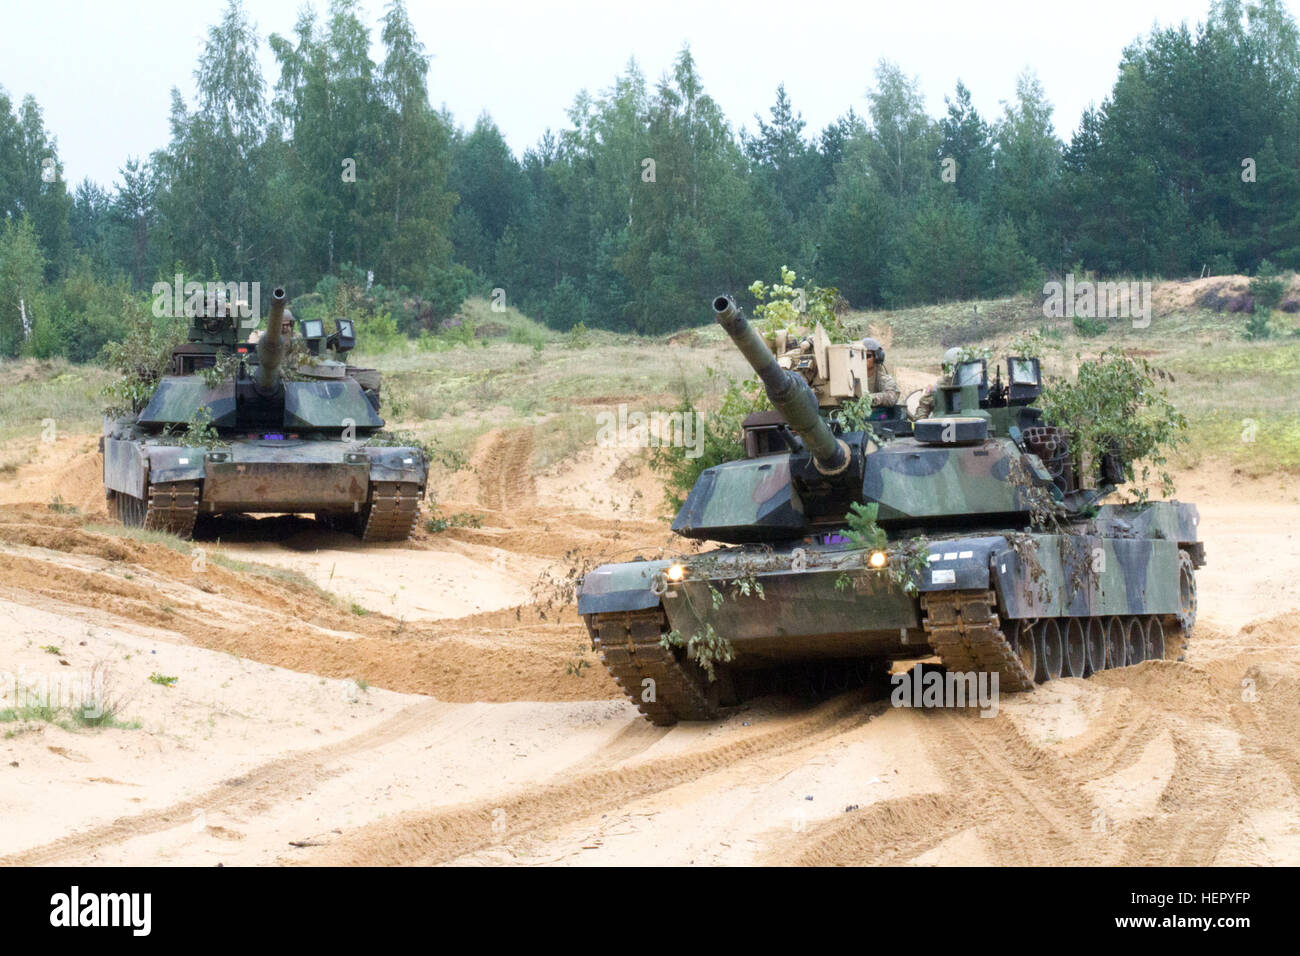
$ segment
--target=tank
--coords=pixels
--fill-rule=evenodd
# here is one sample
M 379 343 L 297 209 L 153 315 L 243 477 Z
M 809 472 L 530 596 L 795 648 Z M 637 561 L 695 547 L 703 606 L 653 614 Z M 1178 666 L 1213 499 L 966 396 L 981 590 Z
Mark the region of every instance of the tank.
M 1196 506 L 1171 500 L 1129 505 L 1101 503 L 1123 479 L 1122 463 L 1109 455 L 1094 463 L 1076 461 L 1065 431 L 1043 420 L 1039 361 L 1010 355 L 990 380 L 986 361 L 964 363 L 936 396 L 935 415 L 913 422 L 896 408 L 874 409 L 866 426 L 852 431 L 839 406 L 861 390 L 849 346 L 829 346 L 820 330 L 803 343 L 776 342 L 779 360 L 728 295 L 713 301 L 716 318 L 757 374 L 775 411 L 752 415 L 744 422 L 745 457 L 703 470 L 671 525 L 676 535 L 723 545 L 687 556 L 604 565 L 584 575 L 577 600 L 594 648 L 616 682 L 650 721 L 709 720 L 751 697 L 775 691 L 819 691 L 884 679 L 894 662 L 938 657 L 946 671 L 984 680 L 998 692 L 1031 691 L 1037 684 L 1158 658 L 1181 659 L 1196 620 L 1195 570 L 1205 563 Z M 875 518 L 874 523 L 851 520 L 851 512 Z
M 222 301 L 191 318 L 186 342 L 173 350 L 168 371 L 144 405 L 133 414 L 106 420 L 101 446 L 109 514 L 125 524 L 193 536 L 196 522 L 208 516 L 233 513 L 310 513 L 369 542 L 406 540 L 417 522 L 427 481 L 428 461 L 420 448 L 398 444 L 384 435 L 380 406 L 381 377 L 377 371 L 348 365 L 346 355 L 356 344 L 353 322 L 340 318 L 329 335 L 322 320 L 300 320 L 297 343 L 283 288 L 272 292 L 266 329 L 241 342 L 237 308 Z

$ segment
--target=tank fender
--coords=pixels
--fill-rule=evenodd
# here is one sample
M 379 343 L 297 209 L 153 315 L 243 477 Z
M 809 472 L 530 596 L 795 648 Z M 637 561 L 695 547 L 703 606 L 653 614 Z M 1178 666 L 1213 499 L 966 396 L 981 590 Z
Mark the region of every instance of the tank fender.
M 107 490 L 124 493 L 143 499 L 146 495 L 149 467 L 148 460 L 140 444 L 132 440 L 115 438 L 107 434 L 102 438 L 103 448 L 104 482 Z
M 660 573 L 673 562 L 666 560 L 658 560 L 604 565 L 589 572 L 583 578 L 578 598 L 578 613 L 584 614 L 645 610 L 660 604 L 665 582 Z
M 162 446 L 155 445 L 148 447 L 146 454 L 148 461 L 148 480 L 155 483 L 194 480 L 202 480 L 205 476 L 205 456 L 210 450 L 204 447 Z
M 992 563 L 997 552 L 1007 546 L 1003 537 L 980 537 L 934 541 L 929 543 L 928 567 L 921 572 L 917 587 L 921 593 L 950 590 L 986 589 L 990 587 Z
M 428 472 L 421 449 L 410 447 L 370 446 L 365 449 L 365 453 L 370 459 L 370 481 L 390 481 L 413 482 L 423 485 Z

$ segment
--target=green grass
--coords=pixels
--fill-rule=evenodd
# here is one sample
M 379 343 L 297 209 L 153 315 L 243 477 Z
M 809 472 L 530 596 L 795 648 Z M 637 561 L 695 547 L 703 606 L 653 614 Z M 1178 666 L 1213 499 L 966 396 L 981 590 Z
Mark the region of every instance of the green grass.
M 112 707 L 100 706 L 97 714 L 88 714 L 85 707 L 57 707 L 47 704 L 30 704 L 15 708 L 0 710 L 0 723 L 11 723 L 21 725 L 48 723 L 69 731 L 74 731 L 80 728 L 95 729 L 139 729 L 141 725 L 135 721 L 124 721 L 119 718 Z M 4 733 L 5 738 L 13 738 L 23 731 L 21 727 Z
M 160 544 L 182 554 L 191 555 L 196 547 L 204 549 L 205 559 L 232 572 L 257 576 L 290 585 L 313 593 L 325 601 L 334 603 L 335 597 L 301 572 L 273 565 L 245 561 L 228 556 L 219 550 L 219 544 L 183 539 L 169 532 L 112 524 L 90 522 L 83 525 L 84 529 L 91 532 L 152 544 Z
M 1254 476 L 1276 471 L 1300 472 L 1300 342 L 1226 342 L 1209 349 L 1187 349 L 1160 362 L 1175 376 L 1168 390 L 1190 422 L 1189 445 L 1179 454 L 1179 463 L 1192 466 L 1203 457 L 1224 459 Z
M 82 525 L 83 529 L 89 532 L 108 535 L 149 544 L 160 544 L 180 553 L 189 555 L 195 546 L 191 541 L 180 538 L 174 534 L 164 531 L 106 523 L 89 522 Z
M 0 441 L 42 434 L 46 420 L 53 420 L 57 434 L 99 430 L 105 401 L 101 391 L 113 379 L 109 370 L 93 365 L 75 365 L 62 360 L 23 360 L 0 360 L 0 381 L 6 384 L 0 390 Z

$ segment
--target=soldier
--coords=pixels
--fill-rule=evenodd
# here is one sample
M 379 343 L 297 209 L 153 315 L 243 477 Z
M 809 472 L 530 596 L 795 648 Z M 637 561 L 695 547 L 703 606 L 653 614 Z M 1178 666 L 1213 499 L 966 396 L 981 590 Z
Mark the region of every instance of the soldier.
M 926 418 L 933 414 L 936 400 L 936 393 L 939 389 L 952 383 L 953 374 L 961 356 L 961 348 L 953 347 L 945 351 L 942 362 L 942 374 L 933 385 L 927 387 L 924 394 L 918 404 L 917 419 Z
M 870 394 L 870 403 L 872 407 L 897 405 L 899 398 L 899 390 L 897 384 L 885 367 L 885 352 L 880 343 L 874 338 L 863 338 L 859 344 L 866 350 L 868 378 L 866 391 Z
M 285 344 L 286 349 L 292 346 L 294 339 L 294 332 L 295 320 L 290 310 L 286 308 L 283 314 L 283 319 L 281 325 L 281 331 Z M 249 335 L 248 344 L 256 344 L 263 334 L 263 330 L 255 330 Z

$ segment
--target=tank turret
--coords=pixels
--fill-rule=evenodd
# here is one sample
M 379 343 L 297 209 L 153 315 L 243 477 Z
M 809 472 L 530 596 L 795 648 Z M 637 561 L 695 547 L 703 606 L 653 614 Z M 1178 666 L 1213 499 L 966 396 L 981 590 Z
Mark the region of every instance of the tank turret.
M 836 437 L 819 413 L 819 402 L 813 390 L 801 376 L 791 370 L 783 368 L 730 296 L 718 296 L 713 303 L 716 320 L 727 333 L 763 383 L 768 398 L 811 454 L 816 469 L 824 475 L 839 475 L 849 467 L 851 451 L 844 441 Z

